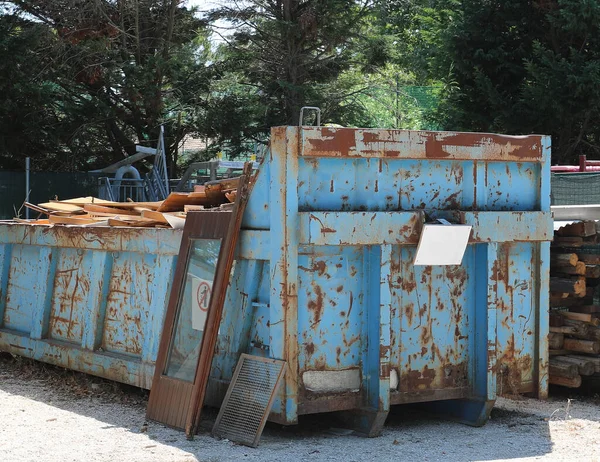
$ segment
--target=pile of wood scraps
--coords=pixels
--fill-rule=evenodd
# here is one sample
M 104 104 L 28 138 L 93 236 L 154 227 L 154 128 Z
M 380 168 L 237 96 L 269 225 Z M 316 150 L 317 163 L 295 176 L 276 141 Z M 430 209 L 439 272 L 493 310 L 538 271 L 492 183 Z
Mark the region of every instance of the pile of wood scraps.
M 230 207 L 235 200 L 239 179 L 232 178 L 195 186 L 193 192 L 187 193 L 173 192 L 164 201 L 152 202 L 112 202 L 92 197 L 87 197 L 64 200 L 55 200 L 35 205 L 26 202 L 24 206 L 38 213 L 38 219 L 28 220 L 17 218 L 8 221 L 38 225 L 60 225 L 89 227 L 94 226 L 174 228 L 179 229 L 183 228 L 188 211 Z
M 550 334 L 549 338 L 550 356 L 550 383 L 573 388 L 579 388 L 585 380 L 600 380 L 600 305 L 595 304 L 596 289 L 600 286 L 600 253 L 593 253 L 596 249 L 600 250 L 596 221 L 576 221 L 559 227 L 555 232 L 554 241 L 551 248 L 550 305 Z

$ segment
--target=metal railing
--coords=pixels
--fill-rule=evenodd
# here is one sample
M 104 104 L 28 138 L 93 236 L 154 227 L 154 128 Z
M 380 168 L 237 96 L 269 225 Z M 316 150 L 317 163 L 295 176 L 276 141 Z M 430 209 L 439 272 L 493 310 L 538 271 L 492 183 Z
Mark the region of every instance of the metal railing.
M 118 202 L 123 202 L 130 199 L 133 201 L 138 202 L 153 201 L 158 199 L 148 197 L 147 190 L 147 179 L 137 179 L 127 178 L 119 180 L 106 177 L 101 177 L 98 181 L 98 186 L 99 198 L 106 200 Z

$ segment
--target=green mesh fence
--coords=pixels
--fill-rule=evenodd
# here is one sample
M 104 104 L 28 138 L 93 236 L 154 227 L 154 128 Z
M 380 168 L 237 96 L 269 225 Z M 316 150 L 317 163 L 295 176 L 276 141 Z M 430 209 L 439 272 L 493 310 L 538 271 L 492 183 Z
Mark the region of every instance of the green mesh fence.
M 600 174 L 596 173 L 582 173 L 560 174 L 556 173 L 551 175 L 551 183 L 552 205 L 577 205 L 600 204 Z
M 98 175 L 86 173 L 63 173 L 41 172 L 30 172 L 30 202 L 35 204 L 45 202 L 56 197 L 63 199 L 85 196 L 98 196 Z M 21 207 L 26 197 L 24 172 L 18 172 L 0 171 L 0 219 L 8 219 L 18 216 L 25 218 L 25 209 Z M 30 218 L 37 217 L 36 212 L 30 211 Z

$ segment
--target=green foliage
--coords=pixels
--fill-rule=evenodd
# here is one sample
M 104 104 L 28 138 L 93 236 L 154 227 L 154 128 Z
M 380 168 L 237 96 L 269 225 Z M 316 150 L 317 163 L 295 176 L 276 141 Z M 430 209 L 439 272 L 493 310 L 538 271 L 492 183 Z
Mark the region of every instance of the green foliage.
M 176 161 L 175 145 L 188 133 L 194 130 L 203 103 L 202 96 L 209 94 L 210 68 L 206 66 L 208 46 L 203 22 L 176 1 L 166 2 L 155 0 L 142 2 L 137 0 L 117 2 L 106 0 L 93 2 L 22 0 L 14 2 L 13 12 L 0 16 L 1 21 L 18 20 L 29 36 L 21 32 L 17 47 L 26 47 L 30 52 L 18 56 L 6 47 L 7 71 L 19 68 L 18 60 L 26 59 L 29 90 L 43 94 L 43 111 L 32 108 L 22 108 L 28 122 L 21 127 L 13 127 L 12 136 L 37 142 L 39 150 L 55 156 L 55 164 L 34 162 L 38 168 L 71 169 L 84 169 L 104 166 L 135 152 L 135 144 L 139 142 L 154 146 L 162 123 L 166 128 L 170 168 L 174 172 Z M 6 149 L 6 157 L 31 155 L 30 149 L 13 145 Z M 50 113 L 58 120 L 45 129 L 44 121 L 32 120 L 32 114 L 46 114 Z M 2 40 L 11 40 L 11 32 L 1 29 Z M 10 88 L 6 97 L 10 101 L 19 89 Z M 37 138 L 31 131 L 48 134 Z
M 389 47 L 383 38 L 365 34 L 370 3 L 351 0 L 291 0 L 284 2 L 272 0 L 256 0 L 242 3 L 228 2 L 209 16 L 212 21 L 226 20 L 235 27 L 235 32 L 221 48 L 217 65 L 223 72 L 224 82 L 235 82 L 226 89 L 218 83 L 216 120 L 223 120 L 221 112 L 229 107 L 232 114 L 231 123 L 220 127 L 215 139 L 230 146 L 233 153 L 243 149 L 243 140 L 264 141 L 271 126 L 298 124 L 300 109 L 304 106 L 320 106 L 323 112 L 323 120 L 346 124 L 358 122 L 365 109 L 353 99 L 357 90 L 355 77 L 345 73 L 359 68 L 371 70 L 386 62 Z
M 65 124 L 61 119 L 60 88 L 52 84 L 52 71 L 48 69 L 48 60 L 43 51 L 55 40 L 49 30 L 42 25 L 32 24 L 13 15 L 1 15 L 0 20 L 0 103 L 0 162 L 4 168 L 23 168 L 25 156 L 37 157 L 38 153 L 43 153 L 41 161 L 52 162 L 54 157 L 59 157 L 62 153 L 58 147 L 64 141 L 57 132 L 57 126 Z M 50 146 L 50 152 L 46 151 L 46 146 Z
M 600 119 L 599 115 L 600 61 L 600 2 L 593 0 L 484 0 L 476 2 L 460 2 L 451 0 L 407 2 L 396 0 L 404 9 L 397 9 L 395 24 L 400 35 L 405 38 L 402 63 L 421 78 L 441 82 L 441 104 L 434 118 L 445 129 L 526 134 L 535 132 L 553 135 L 553 162 L 575 162 L 578 154 L 595 154 L 600 151 Z

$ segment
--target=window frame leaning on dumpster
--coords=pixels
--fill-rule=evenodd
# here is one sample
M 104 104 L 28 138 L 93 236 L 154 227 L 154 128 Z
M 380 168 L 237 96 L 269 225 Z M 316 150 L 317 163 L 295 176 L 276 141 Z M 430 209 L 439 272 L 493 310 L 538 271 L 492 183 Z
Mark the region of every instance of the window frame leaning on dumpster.
M 231 208 L 207 211 L 191 212 L 187 217 L 178 260 L 161 338 L 152 387 L 147 410 L 147 417 L 173 427 L 185 430 L 188 437 L 194 437 L 199 420 L 222 314 L 224 300 L 233 264 L 235 249 L 240 230 L 241 221 L 249 193 L 252 164 L 246 163 L 239 184 L 235 203 Z M 178 379 L 167 375 L 171 351 L 178 324 L 180 312 L 184 309 L 184 291 L 194 242 L 200 240 L 220 240 L 220 246 L 204 328 L 199 344 L 199 349 L 193 380 Z
M 181 429 L 185 428 L 189 412 L 195 382 L 168 376 L 167 371 L 171 347 L 176 330 L 179 310 L 183 310 L 182 304 L 191 251 L 195 241 L 202 239 L 209 240 L 220 240 L 219 259 L 214 273 L 213 286 L 209 304 L 208 313 L 214 311 L 214 304 L 217 299 L 214 295 L 219 286 L 223 277 L 223 271 L 219 271 L 224 260 L 223 256 L 227 251 L 225 243 L 230 226 L 232 215 L 231 209 L 226 211 L 201 211 L 189 213 L 186 220 L 181 246 L 164 324 L 147 411 L 147 417 L 173 427 Z M 204 328 L 202 338 L 204 338 L 209 325 L 208 316 Z M 198 370 L 196 365 L 195 376 Z

